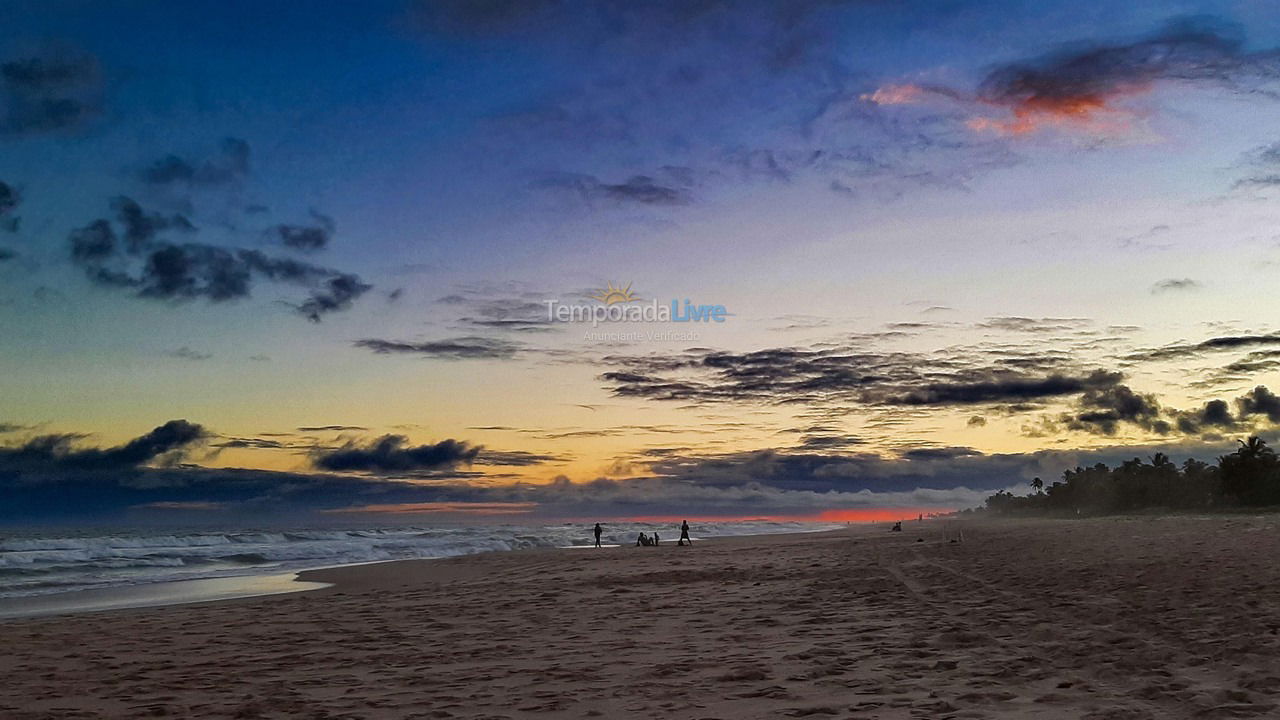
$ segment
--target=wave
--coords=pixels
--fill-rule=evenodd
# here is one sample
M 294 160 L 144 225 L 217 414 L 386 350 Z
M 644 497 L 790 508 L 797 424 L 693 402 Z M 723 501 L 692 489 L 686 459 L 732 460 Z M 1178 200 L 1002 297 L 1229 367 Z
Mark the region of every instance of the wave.
M 391 560 L 436 558 L 495 551 L 582 546 L 593 544 L 589 525 L 563 524 L 547 526 L 410 527 L 343 529 L 306 528 L 275 531 L 244 530 L 190 533 L 149 533 L 141 530 L 80 537 L 29 537 L 0 539 L 0 597 L 58 592 L 84 588 L 306 569 L 334 565 Z M 696 537 L 824 530 L 835 525 L 750 521 L 746 522 L 690 524 Z M 610 544 L 631 544 L 640 531 L 652 532 L 653 524 L 609 523 L 603 539 Z M 668 538 L 673 539 L 679 534 L 672 529 Z

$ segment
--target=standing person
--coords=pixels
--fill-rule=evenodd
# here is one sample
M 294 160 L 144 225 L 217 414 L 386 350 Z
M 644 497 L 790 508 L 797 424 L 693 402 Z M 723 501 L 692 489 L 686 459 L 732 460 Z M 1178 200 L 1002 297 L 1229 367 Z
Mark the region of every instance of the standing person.
M 656 530 L 653 534 L 652 538 L 654 547 L 659 545 L 659 536 Z
M 682 546 L 686 543 L 686 540 L 690 546 L 692 543 L 689 533 L 689 527 L 686 519 L 684 522 L 682 520 L 681 533 L 678 544 Z
M 596 523 L 594 527 L 595 547 L 601 547 L 601 542 L 602 528 L 600 524 Z

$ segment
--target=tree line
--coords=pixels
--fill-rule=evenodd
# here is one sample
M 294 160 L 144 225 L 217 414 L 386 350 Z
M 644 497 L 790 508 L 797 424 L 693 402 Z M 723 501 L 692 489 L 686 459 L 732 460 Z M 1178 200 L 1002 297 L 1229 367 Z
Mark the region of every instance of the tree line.
M 1259 437 L 1241 441 L 1235 452 L 1220 456 L 1215 465 L 1189 458 L 1179 466 L 1163 453 L 1157 453 L 1145 461 L 1135 458 L 1112 468 L 1103 463 L 1064 471 L 1062 480 L 1046 486 L 1039 477 L 1031 481 L 1032 492 L 1024 497 L 1003 490 L 987 498 L 985 508 L 988 512 L 1004 515 L 1096 515 L 1126 513 L 1151 509 L 1204 510 L 1280 505 L 1280 456 Z

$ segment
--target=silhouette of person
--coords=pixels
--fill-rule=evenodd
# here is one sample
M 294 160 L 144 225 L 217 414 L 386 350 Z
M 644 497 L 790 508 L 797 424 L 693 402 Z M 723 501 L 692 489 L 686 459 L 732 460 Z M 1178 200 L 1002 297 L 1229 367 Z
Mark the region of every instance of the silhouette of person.
M 659 546 L 659 535 L 655 532 L 652 536 L 652 542 L 653 546 Z
M 600 524 L 596 522 L 594 529 L 595 547 L 601 547 L 601 542 L 602 528 Z
M 689 533 L 689 527 L 687 521 L 682 521 L 681 534 L 678 543 L 679 545 L 683 546 L 687 540 L 690 546 L 692 543 Z
M 635 546 L 647 546 L 649 543 L 648 539 L 645 533 L 641 532 L 638 536 Z

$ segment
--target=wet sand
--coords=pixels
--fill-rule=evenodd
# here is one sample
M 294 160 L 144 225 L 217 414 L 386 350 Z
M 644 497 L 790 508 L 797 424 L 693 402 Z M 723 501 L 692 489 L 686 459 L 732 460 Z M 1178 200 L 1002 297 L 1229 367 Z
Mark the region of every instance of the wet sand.
M 906 523 L 901 535 L 873 526 L 820 534 L 737 538 L 681 547 L 521 552 L 349 567 L 306 573 L 306 580 L 337 583 L 317 591 L 213 603 L 0 622 L 0 718 L 180 718 L 1076 718 L 1100 719 L 1280 717 L 1280 516 L 1027 522 Z M 948 533 L 963 526 L 964 543 L 947 543 Z

